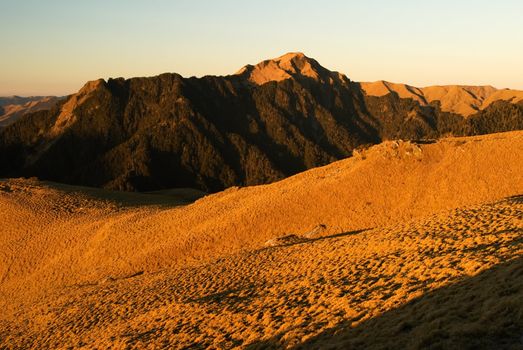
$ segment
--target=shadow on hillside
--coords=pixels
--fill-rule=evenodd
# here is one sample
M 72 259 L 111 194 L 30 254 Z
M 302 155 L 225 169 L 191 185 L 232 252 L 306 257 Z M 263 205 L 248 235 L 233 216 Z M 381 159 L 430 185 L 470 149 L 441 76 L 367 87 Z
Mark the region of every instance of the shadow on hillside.
M 419 144 L 425 144 L 423 145 L 429 144 L 433 144 L 437 142 L 439 140 L 435 139 L 414 139 L 410 140 L 414 143 Z
M 310 238 L 307 242 L 313 242 L 327 240 L 335 238 L 339 238 L 349 236 L 357 235 L 363 232 L 370 230 L 370 228 L 366 229 L 362 229 L 358 230 L 350 231 L 324 236 L 314 238 Z
M 518 204 L 523 204 L 523 195 L 516 195 L 505 198 L 507 201 L 512 202 Z
M 342 323 L 295 347 L 295 349 L 332 349 L 336 348 L 347 349 L 523 349 L 523 257 L 512 261 L 498 265 L 475 276 L 454 284 L 430 292 L 397 309 L 392 310 L 360 324 L 352 329 L 350 321 Z M 252 344 L 247 348 L 254 349 L 280 348 L 285 345 L 279 339 L 285 334 L 279 334 L 276 338 Z
M 190 188 L 177 188 L 158 191 L 146 192 L 131 192 L 115 191 L 91 187 L 77 186 L 45 181 L 41 182 L 50 188 L 70 194 L 75 193 L 97 200 L 112 202 L 120 206 L 128 207 L 152 205 L 170 207 L 191 204 L 208 193 Z
M 291 234 L 279 237 L 277 237 L 266 242 L 266 247 L 260 250 L 279 248 L 280 247 L 288 247 L 300 244 L 314 243 L 315 242 L 355 235 L 359 234 L 370 229 L 361 229 L 359 230 L 349 231 L 330 235 L 324 236 L 313 237 L 309 238 L 302 235 L 295 234 Z

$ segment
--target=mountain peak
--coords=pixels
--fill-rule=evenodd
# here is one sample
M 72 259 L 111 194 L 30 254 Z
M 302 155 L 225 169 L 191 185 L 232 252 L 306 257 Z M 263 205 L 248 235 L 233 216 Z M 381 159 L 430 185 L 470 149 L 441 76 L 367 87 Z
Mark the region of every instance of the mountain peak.
M 289 52 L 283 55 L 276 59 L 290 59 L 297 58 L 301 59 L 305 58 L 306 59 L 310 59 L 302 52 Z
M 235 74 L 243 76 L 248 80 L 257 85 L 261 85 L 271 81 L 280 81 L 293 78 L 307 78 L 324 83 L 332 83 L 336 80 L 349 81 L 346 77 L 339 73 L 330 71 L 322 66 L 315 60 L 308 57 L 302 52 L 290 52 L 279 57 L 263 61 L 255 65 L 246 65 Z
M 59 114 L 50 132 L 54 136 L 61 134 L 68 127 L 75 122 L 77 117 L 75 111 L 77 108 L 79 106 L 99 89 L 103 87 L 106 83 L 104 79 L 96 79 L 98 80 L 89 81 L 75 94 L 71 95 L 68 99 L 62 106 Z

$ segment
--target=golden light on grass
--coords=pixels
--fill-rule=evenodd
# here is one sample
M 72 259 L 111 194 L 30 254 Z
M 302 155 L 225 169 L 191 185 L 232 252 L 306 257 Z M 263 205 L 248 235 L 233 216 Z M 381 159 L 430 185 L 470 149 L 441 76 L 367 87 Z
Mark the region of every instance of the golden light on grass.
M 195 200 L 199 195 L 186 190 L 153 194 L 120 193 L 18 179 L 3 180 L 0 184 L 0 323 L 0 345 L 11 347 L 114 347 L 135 346 L 290 348 L 298 346 L 357 348 L 395 344 L 461 346 L 460 339 L 474 343 L 480 328 L 491 340 L 504 335 L 513 340 L 522 325 L 520 291 L 523 219 L 523 152 L 523 131 L 464 138 L 448 138 L 432 143 L 391 141 L 357 152 L 354 157 L 311 170 L 270 185 L 231 189 Z M 266 247 L 266 241 L 289 235 L 301 238 Z M 325 227 L 305 235 L 320 224 Z

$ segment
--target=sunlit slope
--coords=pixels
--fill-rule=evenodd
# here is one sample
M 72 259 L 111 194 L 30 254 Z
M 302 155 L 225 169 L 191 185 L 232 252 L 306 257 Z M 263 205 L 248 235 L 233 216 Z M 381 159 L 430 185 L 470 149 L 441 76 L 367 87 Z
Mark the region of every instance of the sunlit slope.
M 110 276 L 92 283 L 76 284 L 52 291 L 14 314 L 4 312 L 0 319 L 0 346 L 27 348 L 64 348 L 71 347 L 102 348 L 210 348 L 219 349 L 246 348 L 250 349 L 285 348 L 395 349 L 436 347 L 485 349 L 518 348 L 523 324 L 522 280 L 523 228 L 523 197 L 511 197 L 504 200 L 442 212 L 426 217 L 364 231 L 354 231 L 310 240 L 302 243 L 265 248 L 227 256 L 198 266 L 167 269 L 124 276 Z
M 360 83 L 363 90 L 367 95 L 374 96 L 384 96 L 393 92 L 398 94 L 399 98 L 409 98 L 414 100 L 425 106 L 435 101 L 439 101 L 441 110 L 445 112 L 450 112 L 462 115 L 466 117 L 474 114 L 486 108 L 496 101 L 507 101 L 513 103 L 517 103 L 523 100 L 523 91 L 507 89 L 497 89 L 491 86 L 475 86 L 455 85 L 433 86 L 418 88 L 406 84 L 383 81 L 377 81 L 375 82 L 364 82 Z
M 464 206 L 477 204 L 523 193 L 523 135 L 523 131 L 466 138 L 448 138 L 435 143 L 419 145 L 400 142 L 388 142 L 357 153 L 354 157 L 312 170 L 270 185 L 232 189 L 205 197 L 189 205 L 169 206 L 169 199 L 143 205 L 142 195 L 136 194 L 135 206 L 115 199 L 113 192 L 108 192 L 104 200 L 102 190 L 95 196 L 29 181 L 11 180 L 2 181 L 0 195 L 0 219 L 3 223 L 0 238 L 0 303 L 13 305 L 16 300 L 29 300 L 52 289 L 81 284 L 93 284 L 109 277 L 120 278 L 142 272 L 149 273 L 171 267 L 197 265 L 232 253 L 260 248 L 269 239 L 294 233 L 302 234 L 323 223 L 326 228 L 321 235 L 331 235 L 351 231 L 378 227 Z M 172 204 L 186 204 L 172 199 Z
M 0 128 L 13 123 L 19 119 L 24 115 L 33 112 L 50 109 L 54 105 L 63 98 L 61 97 L 48 96 L 44 97 L 43 96 L 25 97 L 14 96 L 12 97 L 0 97 Z

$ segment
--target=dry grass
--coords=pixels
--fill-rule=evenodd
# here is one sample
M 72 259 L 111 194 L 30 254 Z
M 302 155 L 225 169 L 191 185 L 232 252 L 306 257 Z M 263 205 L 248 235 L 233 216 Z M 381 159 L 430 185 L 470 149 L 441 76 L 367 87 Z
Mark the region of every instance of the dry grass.
M 85 345 L 89 347 L 132 346 L 138 347 L 170 345 L 180 348 L 282 347 L 293 347 L 301 344 L 344 347 L 353 344 L 355 348 L 368 348 L 381 343 L 392 345 L 405 329 L 410 330 L 401 339 L 406 345 L 426 344 L 433 339 L 444 343 L 449 340 L 441 334 L 455 335 L 450 342 L 466 336 L 473 341 L 483 331 L 496 332 L 505 324 L 513 322 L 508 341 L 514 342 L 514 332 L 521 331 L 523 302 L 521 298 L 521 262 L 508 272 L 502 267 L 488 272 L 498 264 L 520 258 L 523 251 L 523 203 L 509 200 L 465 209 L 461 209 L 423 219 L 353 234 L 340 235 L 310 242 L 256 250 L 226 257 L 192 268 L 179 267 L 152 273 L 101 279 L 95 283 L 74 285 L 54 291 L 0 323 L 4 344 L 19 347 L 61 347 Z M 419 297 L 418 303 L 394 310 Z M 494 319 L 496 324 L 483 325 L 483 319 Z M 486 282 L 482 276 L 484 270 L 489 277 Z M 453 284 L 475 276 L 470 281 Z
M 433 144 L 385 143 L 359 153 L 355 157 L 315 169 L 271 185 L 232 189 L 186 204 L 193 193 L 125 194 L 25 180 L 5 180 L 0 183 L 0 303 L 0 346 L 19 348 L 36 347 L 173 347 L 177 348 L 288 347 L 343 347 L 365 348 L 455 346 L 464 338 L 477 345 L 478 333 L 488 334 L 484 344 L 516 345 L 521 328 L 520 277 L 519 259 L 523 251 L 523 202 L 520 197 L 502 198 L 523 193 L 523 155 L 513 150 L 523 149 L 523 131 L 470 138 L 449 139 Z M 327 227 L 317 236 L 264 248 L 266 240 L 294 234 L 299 238 L 321 223 Z M 485 329 L 480 324 L 488 318 L 497 318 Z

